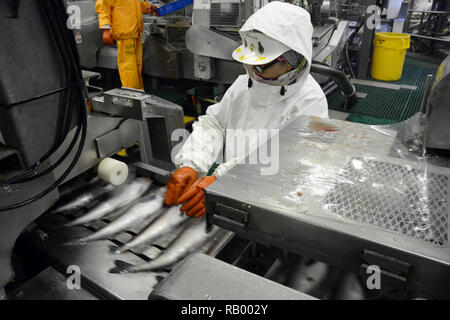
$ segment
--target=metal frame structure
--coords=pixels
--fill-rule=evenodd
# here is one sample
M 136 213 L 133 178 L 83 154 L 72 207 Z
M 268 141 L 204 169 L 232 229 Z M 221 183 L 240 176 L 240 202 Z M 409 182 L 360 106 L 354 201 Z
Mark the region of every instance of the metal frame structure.
M 206 189 L 206 202 L 208 223 L 217 225 L 234 232 L 245 238 L 281 248 L 297 254 L 321 261 L 341 269 L 364 274 L 370 265 L 378 265 L 381 269 L 383 282 L 388 287 L 402 289 L 408 292 L 425 292 L 436 298 L 450 298 L 450 249 L 449 245 L 437 246 L 404 234 L 394 232 L 381 228 L 334 218 L 310 211 L 297 213 L 295 209 L 287 209 L 259 198 L 272 195 L 278 200 L 276 190 L 281 187 L 278 179 L 285 180 L 280 176 L 269 179 L 258 174 L 260 165 L 237 165 L 212 185 Z M 280 132 L 280 165 L 279 172 L 284 172 L 296 164 L 304 155 L 298 143 L 297 131 L 303 128 L 299 120 L 295 120 Z M 379 150 L 380 154 L 384 152 L 390 161 L 408 166 L 408 159 L 400 160 L 393 158 L 391 154 L 395 144 L 387 139 L 385 145 L 386 150 Z M 449 184 L 440 191 L 450 196 Z M 241 190 L 251 190 L 251 197 Z M 326 123 L 336 124 L 340 121 L 331 120 Z M 444 227 L 448 230 L 448 219 Z M 294 176 L 287 181 L 296 180 Z M 447 207 L 446 216 L 450 215 Z M 430 164 L 427 168 L 435 167 Z M 442 172 L 449 172 L 448 168 Z
M 410 0 L 405 21 L 403 28 L 403 32 L 411 35 L 421 46 L 425 48 L 425 53 L 432 56 L 436 54 L 436 47 L 440 44 L 448 45 L 450 42 L 450 36 L 448 36 L 448 29 L 445 31 L 449 26 L 449 20 L 450 11 L 427 10 L 429 11 L 421 10 L 415 10 L 414 8 L 415 0 Z M 432 3 L 435 4 L 436 0 Z

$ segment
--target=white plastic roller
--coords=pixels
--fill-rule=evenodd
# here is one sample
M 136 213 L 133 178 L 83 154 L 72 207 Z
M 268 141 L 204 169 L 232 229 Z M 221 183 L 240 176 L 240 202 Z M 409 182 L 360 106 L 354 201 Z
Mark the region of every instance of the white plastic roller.
M 97 171 L 100 178 L 114 185 L 119 185 L 123 183 L 127 179 L 128 175 L 128 165 L 123 162 L 110 158 L 104 158 L 99 164 Z

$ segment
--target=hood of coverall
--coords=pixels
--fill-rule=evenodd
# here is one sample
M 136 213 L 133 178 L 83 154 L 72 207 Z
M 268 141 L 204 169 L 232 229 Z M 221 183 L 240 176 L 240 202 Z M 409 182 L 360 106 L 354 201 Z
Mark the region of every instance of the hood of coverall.
M 283 96 L 280 93 L 281 86 L 275 86 L 253 81 L 250 91 L 253 97 L 260 103 L 281 101 L 293 94 L 300 89 L 307 80 L 312 60 L 312 40 L 313 26 L 312 26 L 309 13 L 303 8 L 284 2 L 275 1 L 269 3 L 260 9 L 247 20 L 240 30 L 242 32 L 253 30 L 257 30 L 274 39 L 282 43 L 288 47 L 304 56 L 307 61 L 306 66 L 299 72 L 295 84 L 291 85 L 285 86 L 286 92 Z

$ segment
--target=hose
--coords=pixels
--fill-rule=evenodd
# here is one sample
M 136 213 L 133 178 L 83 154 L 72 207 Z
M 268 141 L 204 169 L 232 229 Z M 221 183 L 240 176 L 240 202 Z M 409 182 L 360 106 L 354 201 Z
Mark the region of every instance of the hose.
M 64 4 L 60 1 L 44 0 L 42 7 L 50 21 L 56 25 L 51 25 L 54 37 L 63 57 L 65 70 L 68 75 L 64 84 L 70 83 L 75 76 L 76 80 L 76 86 L 67 86 L 65 90 L 69 91 L 63 95 L 62 104 L 63 111 L 58 118 L 63 122 L 59 124 L 61 129 L 65 134 L 61 136 L 63 141 L 70 125 L 71 119 L 67 117 L 67 109 L 71 115 L 73 96 L 76 93 L 79 97 L 78 105 L 79 109 L 79 118 L 77 131 L 69 147 L 60 159 L 54 165 L 40 173 L 34 176 L 25 178 L 26 181 L 33 180 L 50 172 L 55 168 L 60 165 L 69 154 L 76 142 L 81 130 L 81 137 L 77 151 L 71 163 L 62 175 L 50 186 L 40 193 L 22 202 L 2 207 L 0 207 L 0 211 L 8 211 L 23 206 L 40 199 L 59 186 L 70 173 L 75 166 L 79 159 L 85 143 L 87 132 L 87 110 L 84 101 L 85 101 L 81 71 L 81 67 L 77 50 L 74 44 L 73 34 L 68 35 L 70 31 L 66 29 L 65 22 L 67 18 Z M 63 12 L 63 15 L 57 14 Z
M 310 72 L 312 72 L 328 76 L 335 81 L 342 93 L 346 98 L 346 103 L 345 108 L 350 109 L 356 104 L 358 100 L 356 94 L 355 87 L 351 83 L 344 72 L 321 64 L 312 63 L 311 66 Z

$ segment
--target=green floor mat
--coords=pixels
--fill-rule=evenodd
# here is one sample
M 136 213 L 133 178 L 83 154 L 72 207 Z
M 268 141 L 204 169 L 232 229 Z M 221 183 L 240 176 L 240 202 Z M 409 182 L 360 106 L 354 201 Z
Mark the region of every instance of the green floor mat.
M 356 104 L 351 111 L 343 109 L 344 98 L 338 90 L 328 97 L 329 108 L 340 111 L 349 112 L 353 115 L 356 114 L 372 117 L 368 118 L 348 117 L 351 119 L 364 121 L 368 121 L 372 124 L 375 120 L 370 118 L 377 118 L 382 119 L 384 125 L 388 121 L 393 121 L 389 123 L 399 122 L 407 119 L 419 111 L 425 84 L 427 75 L 431 74 L 435 75 L 438 65 L 420 60 L 415 58 L 406 57 L 401 79 L 397 81 L 387 82 L 370 79 L 372 81 L 401 85 L 416 86 L 417 90 L 412 90 L 404 88 L 397 90 L 357 84 L 355 86 L 357 92 L 367 94 L 367 96 Z
M 372 125 L 386 125 L 390 124 L 397 123 L 397 121 L 389 119 L 379 118 L 366 115 L 358 114 L 353 113 L 349 115 L 346 120 L 352 122 L 367 124 Z

